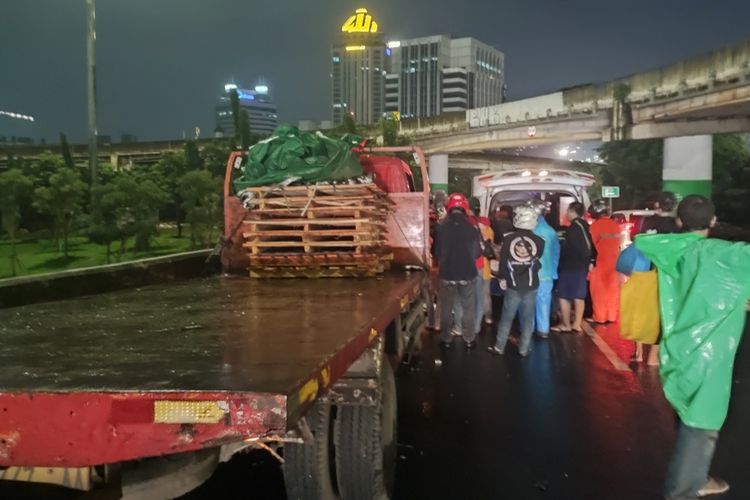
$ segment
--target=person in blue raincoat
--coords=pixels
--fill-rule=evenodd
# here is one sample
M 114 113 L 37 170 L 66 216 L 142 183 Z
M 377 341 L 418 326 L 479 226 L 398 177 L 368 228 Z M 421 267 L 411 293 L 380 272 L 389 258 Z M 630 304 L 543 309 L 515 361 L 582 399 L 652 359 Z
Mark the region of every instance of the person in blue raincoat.
M 550 320 L 553 286 L 558 277 L 557 273 L 560 256 L 560 245 L 557 233 L 548 223 L 545 219 L 551 208 L 547 202 L 537 199 L 531 203 L 538 215 L 537 223 L 533 233 L 542 238 L 545 243 L 545 250 L 541 257 L 541 269 L 539 273 L 539 287 L 537 291 L 535 307 L 535 332 L 542 338 L 548 338 L 550 330 Z
M 719 432 L 726 418 L 729 405 L 734 360 L 744 327 L 748 299 L 750 295 L 750 245 L 707 238 L 709 230 L 716 222 L 713 203 L 705 197 L 693 195 L 685 197 L 677 209 L 677 223 L 685 232 L 681 234 L 637 235 L 635 245 L 658 269 L 660 310 L 662 331 L 662 346 L 660 352 L 660 372 L 665 396 L 677 413 L 681 422 L 674 451 L 667 473 L 665 495 L 668 500 L 699 498 L 728 491 L 729 486 L 725 481 L 708 475 Z

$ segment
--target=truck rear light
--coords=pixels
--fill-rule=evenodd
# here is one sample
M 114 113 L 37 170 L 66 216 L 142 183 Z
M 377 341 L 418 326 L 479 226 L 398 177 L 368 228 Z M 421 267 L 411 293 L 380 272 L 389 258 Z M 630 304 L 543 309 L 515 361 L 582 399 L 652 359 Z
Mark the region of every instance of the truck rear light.
M 173 424 L 215 424 L 221 422 L 229 412 L 229 406 L 227 402 L 223 401 L 195 401 L 173 400 L 159 400 L 154 402 L 154 423 Z

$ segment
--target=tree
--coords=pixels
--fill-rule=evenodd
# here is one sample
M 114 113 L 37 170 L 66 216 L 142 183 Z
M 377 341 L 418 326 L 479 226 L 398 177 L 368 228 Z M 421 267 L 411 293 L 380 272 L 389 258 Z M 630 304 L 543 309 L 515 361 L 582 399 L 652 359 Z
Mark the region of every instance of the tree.
M 195 141 L 190 140 L 185 143 L 184 150 L 185 165 L 187 170 L 197 170 L 202 169 L 204 165 L 204 161 L 201 156 Z
M 93 189 L 92 198 L 94 201 L 92 214 L 89 219 L 88 235 L 91 241 L 106 247 L 106 262 L 111 263 L 111 246 L 114 242 L 123 240 L 123 231 L 118 219 L 122 201 L 118 195 L 117 186 L 113 179 L 105 184 L 99 184 Z
M 173 209 L 178 231 L 177 238 L 183 237 L 183 220 L 182 199 L 178 187 L 179 180 L 188 170 L 188 166 L 184 154 L 176 153 L 165 153 L 160 161 L 155 165 L 154 170 L 155 178 L 147 179 L 160 186 L 166 193 L 168 197 L 168 203 Z M 143 177 L 150 172 L 142 171 L 138 174 Z
M 32 191 L 32 183 L 28 178 L 24 176 L 20 169 L 11 169 L 4 172 L 0 173 L 0 216 L 3 228 L 9 236 L 11 247 L 10 262 L 12 275 L 16 276 L 17 271 L 16 268 L 19 263 L 16 246 L 16 240 L 21 214 L 21 205 L 30 195 Z
M 356 124 L 353 117 L 350 113 L 345 113 L 343 119 L 342 123 L 341 128 L 344 133 L 351 134 L 359 134 Z
M 75 221 L 80 215 L 87 190 L 87 186 L 80 178 L 77 172 L 69 168 L 65 168 L 50 176 L 48 187 L 40 187 L 36 189 L 34 194 L 35 198 L 34 205 L 41 213 L 53 216 L 55 234 L 59 244 L 62 235 L 62 249 L 65 257 L 69 257 L 69 237 Z
M 207 170 L 187 172 L 179 181 L 179 186 L 187 221 L 191 228 L 191 241 L 194 248 L 198 242 L 202 246 L 208 246 L 213 239 L 213 231 L 221 221 L 222 181 L 220 177 L 214 177 Z
M 713 198 L 717 208 L 717 213 L 720 220 L 740 225 L 747 224 L 747 215 L 750 211 L 750 146 L 748 142 L 749 138 L 747 134 L 723 134 L 714 136 L 713 145 Z
M 215 140 L 205 146 L 201 152 L 201 154 L 205 168 L 214 176 L 217 176 L 223 178 L 225 174 L 227 161 L 232 150 L 231 146 L 224 140 Z
M 252 136 L 250 126 L 249 112 L 245 109 L 242 109 L 240 113 L 239 123 L 240 129 L 240 142 L 242 150 L 247 150 L 252 143 Z
M 397 146 L 399 141 L 398 123 L 392 116 L 385 116 L 380 119 L 379 125 L 380 131 L 383 138 L 383 146 Z
M 236 89 L 231 89 L 229 96 L 234 128 L 234 142 L 235 146 L 239 141 L 240 133 L 240 106 L 239 97 L 238 93 Z
M 661 190 L 662 186 L 663 154 L 663 142 L 660 138 L 651 140 L 633 140 L 604 143 L 599 150 L 601 156 L 606 164 L 601 173 L 601 182 L 605 185 L 618 185 L 621 189 L 621 198 L 616 201 L 618 205 L 629 207 L 638 206 L 651 193 Z
M 121 257 L 125 250 L 127 238 L 135 236 L 134 251 L 146 251 L 150 249 L 151 238 L 158 233 L 159 209 L 170 200 L 166 192 L 153 181 L 149 179 L 144 180 L 135 175 L 128 173 L 119 175 L 112 182 L 113 189 L 106 193 L 101 203 L 113 211 L 105 214 L 108 220 L 113 220 L 117 229 L 120 240 L 119 256 Z
M 71 153 L 70 146 L 68 142 L 65 134 L 61 132 L 60 137 L 61 151 L 64 162 L 67 167 L 73 169 L 75 168 L 75 164 Z
M 62 156 L 45 152 L 41 154 L 37 160 L 32 162 L 25 162 L 23 166 L 23 172 L 25 176 L 31 179 L 35 187 L 48 187 L 50 184 L 50 177 L 54 174 L 62 170 L 67 168 Z

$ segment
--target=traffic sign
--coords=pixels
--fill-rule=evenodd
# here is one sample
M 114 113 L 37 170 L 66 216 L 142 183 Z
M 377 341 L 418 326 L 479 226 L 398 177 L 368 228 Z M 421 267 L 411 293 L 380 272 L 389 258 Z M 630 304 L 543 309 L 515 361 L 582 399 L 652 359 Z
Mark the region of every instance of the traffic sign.
M 537 131 L 535 126 L 529 126 L 527 131 L 528 137 L 535 137 Z
M 620 186 L 602 186 L 602 198 L 620 198 Z

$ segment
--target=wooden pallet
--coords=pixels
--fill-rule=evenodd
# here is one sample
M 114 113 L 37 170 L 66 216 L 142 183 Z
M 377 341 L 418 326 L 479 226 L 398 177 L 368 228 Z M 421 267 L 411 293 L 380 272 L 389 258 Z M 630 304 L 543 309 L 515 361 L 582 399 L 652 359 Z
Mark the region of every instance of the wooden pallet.
M 386 248 L 386 219 L 392 202 L 375 184 L 343 184 L 345 185 L 293 186 L 277 190 L 266 188 L 250 188 L 253 194 L 248 215 L 243 224 L 244 247 L 249 253 L 251 275 L 255 277 L 287 277 L 291 275 L 313 277 L 373 275 L 383 271 L 389 264 Z
M 311 278 L 334 277 L 369 277 L 377 275 L 390 267 L 390 262 L 393 258 L 392 254 L 350 254 L 334 252 L 327 253 L 303 254 L 269 254 L 250 256 L 250 276 L 256 278 L 271 278 L 306 277 Z

